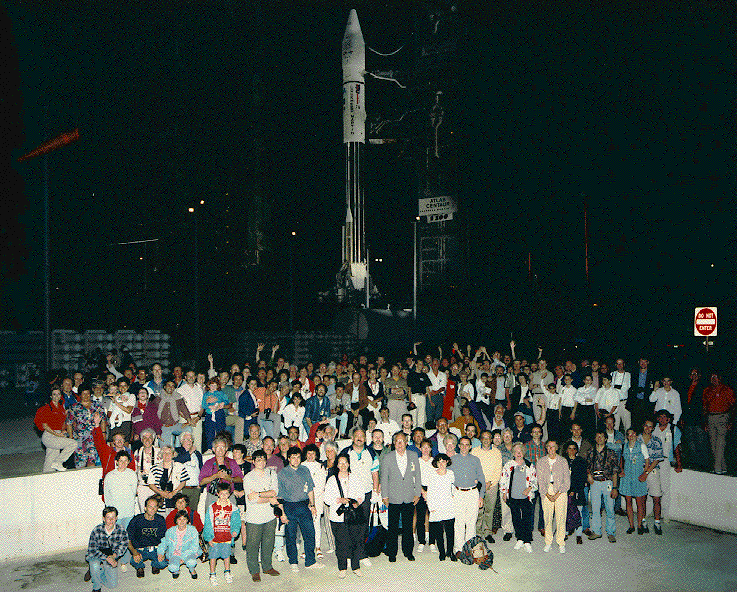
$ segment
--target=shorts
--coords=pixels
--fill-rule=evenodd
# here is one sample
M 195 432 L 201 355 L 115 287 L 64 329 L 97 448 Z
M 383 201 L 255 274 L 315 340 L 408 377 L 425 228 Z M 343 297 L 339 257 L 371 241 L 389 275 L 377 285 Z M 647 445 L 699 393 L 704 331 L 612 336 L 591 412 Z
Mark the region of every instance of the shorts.
M 209 551 L 209 558 L 215 560 L 220 558 L 225 559 L 229 559 L 232 551 L 230 543 L 222 542 L 220 543 L 214 543 L 210 544 Z
M 662 497 L 662 490 L 660 480 L 660 467 L 655 467 L 648 475 L 646 480 L 648 495 L 655 497 Z

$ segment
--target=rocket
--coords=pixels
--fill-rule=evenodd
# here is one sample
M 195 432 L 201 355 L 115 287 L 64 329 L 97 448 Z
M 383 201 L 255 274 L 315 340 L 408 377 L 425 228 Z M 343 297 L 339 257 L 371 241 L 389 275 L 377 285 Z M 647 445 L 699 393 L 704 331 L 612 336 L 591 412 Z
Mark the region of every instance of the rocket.
M 357 290 L 364 290 L 367 273 L 363 184 L 361 165 L 362 155 L 366 139 L 365 80 L 365 45 L 356 10 L 352 9 L 349 15 L 342 43 L 343 101 L 343 137 L 345 164 L 346 219 L 343 231 L 343 265 L 348 268 L 353 288 Z

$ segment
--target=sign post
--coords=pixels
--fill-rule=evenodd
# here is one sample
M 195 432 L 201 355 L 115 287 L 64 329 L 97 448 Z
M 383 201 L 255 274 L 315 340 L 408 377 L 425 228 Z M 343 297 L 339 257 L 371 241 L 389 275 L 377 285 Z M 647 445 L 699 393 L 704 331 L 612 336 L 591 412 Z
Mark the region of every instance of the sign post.
M 427 222 L 441 222 L 453 218 L 453 213 L 457 212 L 457 205 L 453 196 L 436 196 L 435 197 L 419 198 L 418 216 L 427 216 Z
M 694 315 L 694 336 L 706 338 L 705 344 L 707 352 L 709 347 L 709 338 L 717 336 L 717 307 L 696 307 Z

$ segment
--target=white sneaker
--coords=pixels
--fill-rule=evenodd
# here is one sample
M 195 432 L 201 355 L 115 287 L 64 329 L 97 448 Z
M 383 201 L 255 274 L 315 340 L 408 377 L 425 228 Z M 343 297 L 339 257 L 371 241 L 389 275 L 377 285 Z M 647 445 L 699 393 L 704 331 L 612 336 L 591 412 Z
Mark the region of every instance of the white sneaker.
M 323 569 L 327 566 L 324 564 L 320 562 L 316 562 L 311 565 L 306 567 L 306 569 L 311 570 Z
M 299 572 L 299 565 L 297 564 L 291 564 L 291 568 L 292 572 L 296 572 L 295 573 Z
M 363 566 L 367 567 L 371 567 L 373 565 L 372 564 L 371 560 L 367 557 L 362 559 L 361 558 L 360 562 Z
M 517 550 L 521 549 L 524 543 L 522 540 L 518 540 L 515 545 L 513 550 Z
M 212 574 L 210 576 L 210 582 L 212 586 L 216 586 L 218 585 L 218 581 L 216 575 Z
M 437 552 L 437 548 L 436 544 L 430 544 L 429 547 L 430 551 L 435 552 Z
M 51 468 L 57 471 L 62 472 L 67 470 L 62 464 L 57 462 L 58 463 L 53 463 L 51 464 Z
M 563 545 L 559 547 L 559 553 L 561 554 L 565 554 L 565 546 Z
M 341 580 L 342 579 L 346 578 L 347 572 L 347 570 L 340 570 L 338 574 L 338 576 Z
M 551 550 L 551 546 L 552 545 L 548 544 L 546 545 L 545 545 L 544 549 L 543 549 L 545 553 L 547 553 Z
M 357 576 L 362 576 L 362 573 L 360 569 L 355 569 L 357 570 L 353 570 L 353 573 Z
M 424 550 L 425 545 L 423 544 L 419 544 L 417 548 L 417 552 L 420 553 L 422 553 Z
M 226 583 L 230 584 L 233 583 L 233 577 L 231 572 L 230 571 L 226 571 L 224 574 Z
M 526 552 L 531 553 L 532 553 L 531 543 L 524 543 L 524 548 Z
M 284 555 L 282 550 L 281 549 L 277 551 L 276 555 L 276 559 L 278 562 L 282 562 L 285 560 Z

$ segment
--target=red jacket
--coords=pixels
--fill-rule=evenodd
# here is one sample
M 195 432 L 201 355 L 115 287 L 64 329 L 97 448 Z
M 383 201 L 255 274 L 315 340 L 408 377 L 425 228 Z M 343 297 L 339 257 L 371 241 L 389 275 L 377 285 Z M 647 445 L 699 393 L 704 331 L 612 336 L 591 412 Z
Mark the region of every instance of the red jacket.
M 102 477 L 104 478 L 111 470 L 115 468 L 115 459 L 116 451 L 106 442 L 101 428 L 98 426 L 93 431 L 93 437 L 94 443 L 101 461 L 103 472 Z M 127 467 L 135 471 L 135 461 L 129 449 L 128 452 L 132 456 Z

